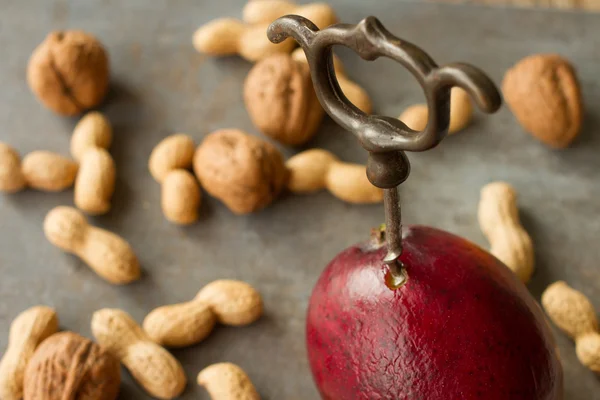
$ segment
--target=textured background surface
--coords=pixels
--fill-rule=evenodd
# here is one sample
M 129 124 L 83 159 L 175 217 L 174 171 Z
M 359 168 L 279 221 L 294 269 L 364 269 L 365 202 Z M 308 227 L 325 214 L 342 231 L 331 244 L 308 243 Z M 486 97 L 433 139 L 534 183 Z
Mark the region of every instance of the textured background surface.
M 573 9 L 577 10 L 580 9 L 592 11 L 600 11 L 600 0 L 436 0 L 451 3 L 482 4 L 500 6 L 532 7 L 541 7 L 543 8 L 550 7 L 562 9 Z
M 147 171 L 146 163 L 153 146 L 167 134 L 183 131 L 200 141 L 205 134 L 220 127 L 239 127 L 255 133 L 242 103 L 241 86 L 250 65 L 239 58 L 209 59 L 194 52 L 190 38 L 197 26 L 221 15 L 240 15 L 242 1 L 227 0 L 211 1 L 173 0 L 82 1 L 2 0 L 0 4 L 0 140 L 11 143 L 23 154 L 39 148 L 67 154 L 70 134 L 76 120 L 60 118 L 43 109 L 29 92 L 24 78 L 28 55 L 50 29 L 83 28 L 97 35 L 109 49 L 113 71 L 112 91 L 103 109 L 116 127 L 112 151 L 119 170 L 113 212 L 92 221 L 124 236 L 138 252 L 145 274 L 142 280 L 126 287 L 114 287 L 100 279 L 78 260 L 49 245 L 42 232 L 43 216 L 54 206 L 72 203 L 72 192 L 49 194 L 30 191 L 0 198 L 0 349 L 5 349 L 9 323 L 23 308 L 42 303 L 57 307 L 62 327 L 90 336 L 89 324 L 92 313 L 102 307 L 122 307 L 139 321 L 155 306 L 191 299 L 203 284 L 218 278 L 239 278 L 255 284 L 265 296 L 266 315 L 258 324 L 244 329 L 219 328 L 202 345 L 173 352 L 185 366 L 190 383 L 184 399 L 208 398 L 195 383 L 196 372 L 213 362 L 232 361 L 245 368 L 266 400 L 317 398 L 305 360 L 303 322 L 309 291 L 325 264 L 343 248 L 368 236 L 369 228 L 383 221 L 382 206 L 357 207 L 343 204 L 326 193 L 303 197 L 286 196 L 261 213 L 237 218 L 216 201 L 205 197 L 200 223 L 184 229 L 166 223 L 160 212 L 159 188 Z M 600 308 L 600 280 L 598 235 L 600 231 L 600 141 L 598 61 L 600 57 L 600 15 L 386 1 L 332 0 L 342 20 L 352 23 L 372 13 L 397 35 L 423 46 L 440 63 L 461 60 L 480 66 L 499 83 L 505 70 L 520 58 L 534 52 L 556 51 L 572 59 L 578 69 L 588 110 L 584 132 L 570 150 L 550 151 L 520 130 L 507 108 L 488 119 L 478 115 L 471 128 L 446 140 L 434 151 L 412 155 L 413 173 L 401 190 L 406 222 L 438 226 L 487 246 L 475 220 L 480 187 L 491 180 L 505 179 L 519 189 L 522 218 L 536 243 L 537 271 L 529 287 L 537 299 L 548 283 L 562 278 L 591 297 Z M 347 52 L 340 52 L 349 74 L 373 95 L 376 112 L 397 116 L 405 106 L 423 100 L 417 84 L 396 65 L 386 59 L 366 64 Z M 600 382 L 576 360 L 572 342 L 557 334 L 566 371 L 566 400 L 600 399 Z M 326 119 L 319 135 L 309 146 L 326 147 L 347 161 L 364 162 L 367 157 L 354 138 Z M 146 397 L 125 372 L 122 399 Z

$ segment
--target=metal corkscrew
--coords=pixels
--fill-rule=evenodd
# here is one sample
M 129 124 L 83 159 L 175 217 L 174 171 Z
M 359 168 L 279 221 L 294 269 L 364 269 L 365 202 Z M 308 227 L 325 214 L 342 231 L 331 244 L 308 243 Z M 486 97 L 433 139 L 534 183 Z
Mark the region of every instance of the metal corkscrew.
M 396 263 L 402 252 L 401 209 L 398 188 L 407 178 L 410 172 L 410 164 L 405 151 L 419 152 L 434 148 L 448 133 L 450 114 L 450 89 L 454 86 L 462 87 L 485 113 L 493 113 L 501 106 L 501 97 L 494 83 L 479 69 L 468 64 L 452 63 L 439 67 L 428 54 L 414 44 L 395 37 L 374 17 L 367 17 L 356 25 L 338 24 L 320 30 L 308 19 L 294 14 L 278 18 L 268 27 L 267 35 L 272 42 L 279 43 L 290 37 L 294 38 L 305 52 L 317 96 L 325 111 L 341 126 L 354 134 L 369 153 L 367 165 L 367 176 L 372 185 L 384 189 L 384 202 L 386 229 L 387 253 L 383 261 L 391 265 Z M 413 131 L 399 120 L 391 117 L 365 114 L 352 104 L 343 93 L 338 83 L 333 65 L 333 53 L 331 48 L 335 45 L 342 45 L 355 51 L 361 58 L 371 61 L 381 57 L 388 57 L 398 62 L 410 71 L 422 86 L 428 106 L 428 120 L 424 131 Z

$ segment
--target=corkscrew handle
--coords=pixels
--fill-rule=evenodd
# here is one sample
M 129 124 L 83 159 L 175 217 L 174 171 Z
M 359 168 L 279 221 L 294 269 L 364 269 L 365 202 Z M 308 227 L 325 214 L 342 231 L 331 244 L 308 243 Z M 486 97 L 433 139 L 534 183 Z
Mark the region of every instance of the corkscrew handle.
M 325 111 L 340 125 L 354 134 L 369 153 L 367 176 L 372 184 L 385 190 L 384 199 L 386 216 L 388 251 L 385 261 L 391 263 L 401 255 L 401 225 L 399 199 L 397 188 L 409 175 L 410 167 L 405 151 L 421 152 L 434 147 L 448 134 L 450 111 L 450 90 L 454 85 L 463 88 L 483 111 L 489 113 L 495 112 L 501 106 L 501 97 L 495 85 L 482 71 L 471 65 L 460 63 L 449 64 L 439 67 L 428 54 L 418 47 L 393 35 L 374 17 L 367 17 L 356 25 L 344 24 L 333 25 L 320 31 L 310 20 L 296 15 L 289 15 L 277 19 L 268 28 L 267 35 L 272 42 L 279 43 L 289 37 L 294 38 L 304 50 L 311 71 L 311 75 L 318 98 Z M 424 131 L 413 131 L 399 120 L 391 117 L 365 114 L 349 101 L 340 88 L 334 71 L 332 48 L 335 44 L 350 48 L 365 60 L 374 60 L 380 57 L 391 58 L 407 68 L 415 77 L 423 89 L 428 106 L 428 120 Z

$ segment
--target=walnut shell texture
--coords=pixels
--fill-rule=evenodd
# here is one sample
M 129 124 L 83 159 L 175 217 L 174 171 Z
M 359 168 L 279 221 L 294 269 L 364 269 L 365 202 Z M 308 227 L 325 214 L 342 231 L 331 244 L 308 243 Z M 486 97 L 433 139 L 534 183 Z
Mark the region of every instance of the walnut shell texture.
M 48 337 L 38 348 L 29 363 L 25 372 L 24 387 L 24 400 L 113 400 L 117 398 L 121 381 L 120 374 L 121 370 L 119 361 L 98 345 L 90 340 L 72 332 L 61 332 Z
M 298 62 L 288 54 L 276 54 L 257 63 L 248 74 L 244 86 L 244 98 L 247 110 L 255 126 L 266 135 L 286 145 L 300 145 L 305 143 L 314 136 L 322 120 L 324 113 L 315 93 L 308 66 L 304 63 Z
M 579 84 L 574 68 L 568 61 L 556 54 L 537 54 L 525 58 L 507 71 L 503 80 L 502 89 L 505 98 L 512 111 L 521 125 L 537 139 L 554 148 L 563 148 L 568 146 L 579 133 L 582 124 L 583 114 L 583 108 Z
M 62 115 L 76 115 L 99 104 L 104 98 L 108 90 L 109 82 L 109 61 L 107 53 L 101 43 L 93 36 L 84 31 L 59 31 L 51 32 L 39 46 L 35 49 L 30 58 L 27 73 L 27 78 L 30 88 L 44 105 L 55 112 Z
M 202 185 L 209 194 L 221 200 L 232 211 L 237 214 L 247 214 L 263 208 L 273 202 L 281 192 L 286 182 L 288 174 L 281 154 L 278 149 L 271 144 L 263 140 L 236 129 L 222 129 L 208 135 L 197 149 L 194 158 L 194 171 Z

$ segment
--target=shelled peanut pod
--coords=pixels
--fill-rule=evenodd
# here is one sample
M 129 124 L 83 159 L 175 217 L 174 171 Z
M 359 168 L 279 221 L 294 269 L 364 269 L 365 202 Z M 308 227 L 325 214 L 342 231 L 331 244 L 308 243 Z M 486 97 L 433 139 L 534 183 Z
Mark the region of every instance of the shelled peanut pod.
M 28 154 L 21 160 L 17 151 L 8 144 L 0 142 L 0 191 L 8 193 L 14 193 L 29 188 L 50 192 L 56 192 L 61 191 L 73 186 L 78 170 L 78 164 L 75 162 L 59 154 L 48 151 L 34 151 Z
M 544 309 L 554 324 L 570 337 L 575 340 L 577 356 L 581 363 L 596 373 L 600 373 L 600 333 L 596 311 L 587 297 L 582 293 L 572 288 L 565 281 L 559 281 L 549 285 L 542 295 L 541 302 Z
M 383 200 L 383 190 L 373 186 L 366 176 L 366 166 L 362 165 L 342 162 L 333 154 L 323 149 L 311 149 L 297 154 L 286 161 L 286 167 L 290 171 L 290 175 L 287 186 L 292 193 L 310 193 L 326 189 L 336 197 L 348 203 L 361 204 L 378 203 Z
M 218 280 L 210 283 L 200 290 L 194 299 L 188 302 L 159 307 L 150 312 L 143 321 L 143 327 L 146 332 L 155 342 L 168 347 L 186 347 L 200 342 L 206 338 L 212 331 L 217 322 L 228 326 L 243 326 L 253 323 L 262 315 L 263 307 L 262 298 L 256 289 L 244 282 L 232 280 Z
M 298 15 L 308 19 L 316 25 L 319 29 L 323 29 L 337 22 L 338 18 L 331 6 L 325 3 L 318 2 L 301 5 L 298 5 L 291 1 L 283 0 L 261 0 L 259 1 L 250 1 L 245 4 L 243 11 L 243 19 L 246 23 L 253 24 L 258 24 L 271 23 L 276 19 L 285 15 Z
M 287 39 L 283 42 L 279 44 L 274 44 L 267 38 L 266 33 L 269 23 L 253 25 L 247 24 L 242 21 L 232 18 L 221 18 L 212 21 L 204 25 L 197 29 L 193 36 L 193 44 L 196 50 L 201 53 L 213 56 L 239 55 L 248 61 L 255 62 L 277 53 L 290 53 L 297 43 L 292 39 Z
M 174 134 L 163 139 L 153 150 L 149 158 L 148 167 L 151 174 L 157 182 L 161 183 L 161 208 L 166 219 L 174 224 L 187 225 L 197 221 L 199 209 L 201 202 L 201 190 L 195 177 L 188 171 L 192 166 L 195 147 L 194 141 L 189 135 L 181 134 Z

